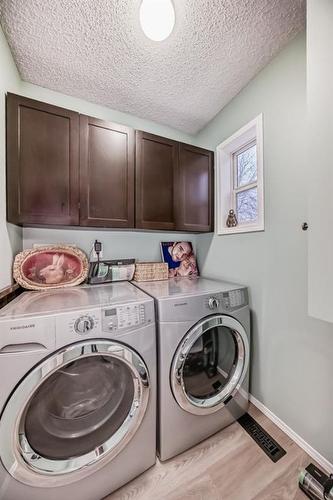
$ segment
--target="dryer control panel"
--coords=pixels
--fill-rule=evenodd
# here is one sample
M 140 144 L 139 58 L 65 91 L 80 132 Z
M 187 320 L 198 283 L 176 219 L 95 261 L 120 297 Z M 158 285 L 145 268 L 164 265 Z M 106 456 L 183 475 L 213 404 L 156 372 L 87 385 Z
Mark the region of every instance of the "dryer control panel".
M 236 308 L 239 308 L 247 304 L 248 300 L 247 299 L 246 293 L 246 289 L 239 289 L 235 290 L 230 290 L 232 291 L 222 293 L 222 298 L 223 304 L 225 309 L 230 309 L 232 310 Z
M 211 295 L 205 297 L 205 306 L 214 312 L 220 312 L 224 311 L 229 312 L 240 308 L 248 304 L 247 288 L 242 288 L 219 293 Z
M 121 331 L 144 325 L 151 322 L 151 318 L 146 316 L 146 309 L 144 303 L 137 303 L 133 304 L 129 304 L 104 308 L 102 311 L 102 331 L 114 332 Z

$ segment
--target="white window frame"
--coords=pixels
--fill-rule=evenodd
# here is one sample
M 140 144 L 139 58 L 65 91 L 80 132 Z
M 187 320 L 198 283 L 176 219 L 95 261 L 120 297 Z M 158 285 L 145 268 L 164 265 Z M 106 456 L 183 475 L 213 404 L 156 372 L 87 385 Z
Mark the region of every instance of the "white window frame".
M 217 148 L 216 189 L 216 225 L 215 232 L 220 235 L 264 231 L 264 186 L 263 163 L 263 115 L 260 114 L 223 142 Z M 258 203 L 258 218 L 255 222 L 241 223 L 235 227 L 230 228 L 226 226 L 226 222 L 229 210 L 232 208 L 236 211 L 236 193 L 249 189 L 252 187 L 257 187 Z M 248 148 L 251 143 L 256 143 L 257 173 L 257 181 L 253 183 L 236 188 L 234 180 L 237 174 L 234 155 L 242 149 Z

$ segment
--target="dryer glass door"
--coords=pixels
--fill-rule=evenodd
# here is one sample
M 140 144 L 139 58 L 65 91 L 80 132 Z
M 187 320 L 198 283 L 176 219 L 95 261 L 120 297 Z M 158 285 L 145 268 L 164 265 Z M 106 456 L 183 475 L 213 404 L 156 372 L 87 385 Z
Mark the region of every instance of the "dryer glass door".
M 149 387 L 148 371 L 143 361 L 133 350 L 119 343 L 108 341 L 89 341 L 69 346 L 59 351 L 33 369 L 16 389 L 5 407 L 0 430 L 0 438 L 8 441 L 4 448 L 7 452 L 1 457 L 9 471 L 18 479 L 28 484 L 49 485 L 65 484 L 72 481 L 71 477 L 83 468 L 91 467 L 98 462 L 103 462 L 104 457 L 112 458 L 124 447 L 134 434 L 142 420 L 147 406 Z M 36 473 L 48 476 L 63 476 L 58 481 L 49 481 L 47 477 L 36 482 Z
M 171 384 L 174 395 L 179 405 L 185 410 L 194 414 L 207 414 L 215 412 L 226 404 L 239 388 L 246 374 L 249 358 L 249 345 L 247 336 L 243 327 L 236 319 L 222 315 L 214 315 L 206 318 L 199 322 L 188 332 L 178 348 L 173 361 L 171 372 Z

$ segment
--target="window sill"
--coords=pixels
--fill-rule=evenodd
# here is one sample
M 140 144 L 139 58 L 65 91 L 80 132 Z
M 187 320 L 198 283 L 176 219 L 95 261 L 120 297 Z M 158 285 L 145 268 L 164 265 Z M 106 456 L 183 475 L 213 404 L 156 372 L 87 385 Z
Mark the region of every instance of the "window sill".
M 264 226 L 262 225 L 244 225 L 242 226 L 238 226 L 229 228 L 225 227 L 218 230 L 216 232 L 217 235 L 239 234 L 244 233 L 259 232 L 264 231 Z

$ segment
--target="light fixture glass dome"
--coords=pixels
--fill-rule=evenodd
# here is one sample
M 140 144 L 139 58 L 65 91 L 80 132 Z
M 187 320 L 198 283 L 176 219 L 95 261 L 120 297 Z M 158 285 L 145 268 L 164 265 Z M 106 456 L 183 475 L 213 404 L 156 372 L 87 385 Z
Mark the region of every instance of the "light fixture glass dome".
M 140 23 L 144 33 L 149 38 L 154 41 L 164 41 L 171 33 L 175 24 L 175 12 L 172 0 L 142 0 L 140 8 Z

